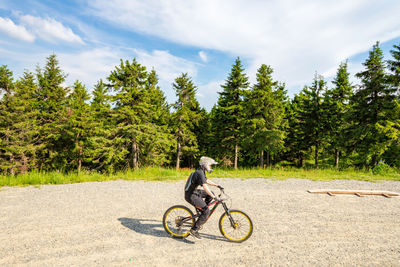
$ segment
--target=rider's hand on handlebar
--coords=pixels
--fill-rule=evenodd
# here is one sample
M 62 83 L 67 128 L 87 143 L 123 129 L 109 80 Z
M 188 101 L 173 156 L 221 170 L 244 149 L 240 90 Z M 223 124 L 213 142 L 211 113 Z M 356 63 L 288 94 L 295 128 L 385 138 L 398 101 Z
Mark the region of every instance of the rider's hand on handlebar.
M 215 196 L 214 200 L 220 202 L 221 200 L 221 198 L 217 196 Z
M 220 190 L 224 190 L 225 189 L 221 186 L 219 185 L 217 186 Z

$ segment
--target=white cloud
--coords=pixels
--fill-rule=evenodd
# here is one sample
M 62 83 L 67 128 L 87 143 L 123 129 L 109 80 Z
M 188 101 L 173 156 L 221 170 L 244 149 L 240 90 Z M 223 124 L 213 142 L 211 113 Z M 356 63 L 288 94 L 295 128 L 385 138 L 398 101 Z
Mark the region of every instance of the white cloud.
M 207 98 L 211 95 L 215 95 L 219 92 L 222 92 L 222 88 L 221 85 L 225 84 L 225 81 L 223 80 L 219 81 L 212 81 L 206 84 L 202 84 L 198 86 L 197 95 L 202 98 Z
M 207 54 L 203 51 L 200 51 L 199 54 L 200 59 L 204 62 L 208 62 L 208 58 Z
M 340 62 L 351 56 L 369 49 L 378 40 L 383 42 L 400 36 L 400 21 L 397 16 L 400 12 L 400 2 L 391 0 L 376 1 L 362 0 L 329 0 L 325 1 L 313 0 L 301 0 L 297 1 L 283 0 L 267 1 L 225 0 L 217 1 L 207 0 L 147 1 L 99 0 L 90 2 L 94 14 L 136 32 L 157 36 L 177 43 L 222 51 L 248 59 L 253 73 L 263 63 L 273 66 L 277 79 L 287 82 L 289 86 L 311 79 L 315 72 L 331 74 Z
M 137 59 L 139 63 L 145 65 L 150 69 L 154 67 L 160 79 L 172 82 L 179 76 L 183 73 L 186 73 L 193 78 L 197 75 L 197 69 L 195 63 L 185 59 L 175 56 L 171 54 L 167 51 L 155 50 L 151 53 L 146 52 L 148 51 L 134 49 L 134 50 L 137 55 Z
M 206 84 L 202 84 L 198 85 L 198 88 L 196 96 L 197 96 L 201 105 L 205 107 L 208 111 L 210 111 L 215 103 L 217 103 L 219 95 L 217 93 L 222 92 L 222 88 L 221 85 L 225 84 L 225 80 L 221 80 L 219 81 L 210 81 L 210 82 Z
M 165 93 L 168 101 L 171 103 L 175 101 L 175 93 L 172 87 L 172 83 L 176 80 L 174 79 L 178 77 L 183 73 L 187 73 L 194 80 L 197 75 L 197 70 L 196 63 L 179 57 L 174 56 L 167 51 L 155 50 L 150 53 L 146 51 L 142 50 L 135 49 L 136 58 L 139 63 L 147 67 L 148 71 L 154 68 L 159 78 L 159 84 L 161 88 Z
M 33 42 L 35 40 L 35 36 L 28 32 L 25 27 L 20 25 L 16 25 L 12 20 L 8 18 L 4 18 L 0 17 L 0 32 L 2 32 L 11 37 L 25 41 L 29 42 Z
M 67 84 L 72 85 L 77 79 L 83 82 L 90 91 L 99 79 L 106 80 L 110 73 L 116 66 L 120 64 L 120 59 L 131 61 L 135 57 L 139 64 L 146 66 L 147 70 L 155 69 L 159 79 L 159 84 L 161 88 L 165 93 L 168 101 L 171 103 L 175 100 L 175 92 L 173 91 L 172 84 L 177 77 L 186 71 L 190 77 L 195 78 L 197 74 L 196 63 L 175 56 L 166 51 L 155 50 L 151 52 L 143 50 L 132 50 L 128 50 L 117 47 L 105 47 L 87 50 L 80 53 L 57 53 L 62 70 L 68 75 L 67 80 Z
M 26 15 L 20 17 L 21 22 L 27 27 L 36 35 L 40 37 L 40 38 L 49 42 L 56 43 L 59 41 L 63 41 L 67 42 L 72 43 L 84 44 L 83 40 L 77 35 L 72 31 L 72 29 L 65 26 L 61 23 L 51 18 L 44 19 L 39 17 L 35 17 L 30 15 Z
M 61 53 L 57 54 L 62 70 L 68 75 L 67 80 L 68 84 L 72 85 L 76 80 L 80 80 L 86 85 L 88 89 L 92 89 L 95 84 L 101 79 L 105 80 L 112 70 L 120 63 L 120 59 L 125 57 L 124 53 L 118 50 L 106 47 L 104 48 L 97 48 L 84 51 L 80 53 Z

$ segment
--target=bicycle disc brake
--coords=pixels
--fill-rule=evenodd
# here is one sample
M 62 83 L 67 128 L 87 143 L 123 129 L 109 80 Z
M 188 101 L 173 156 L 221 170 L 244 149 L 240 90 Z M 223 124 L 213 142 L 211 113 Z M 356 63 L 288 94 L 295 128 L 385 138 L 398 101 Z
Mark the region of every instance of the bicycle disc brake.
M 182 220 L 183 222 L 184 217 L 180 216 L 178 216 L 175 220 L 176 227 L 178 228 L 178 231 L 182 231 L 181 230 L 183 224 Z

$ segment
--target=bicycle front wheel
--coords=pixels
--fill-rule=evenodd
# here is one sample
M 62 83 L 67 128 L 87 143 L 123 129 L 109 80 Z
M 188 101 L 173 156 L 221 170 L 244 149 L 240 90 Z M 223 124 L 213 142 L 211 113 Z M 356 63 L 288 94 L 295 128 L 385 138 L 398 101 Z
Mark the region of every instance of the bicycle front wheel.
M 189 232 L 195 222 L 194 216 L 191 210 L 185 206 L 181 205 L 176 205 L 169 208 L 165 213 L 163 217 L 163 226 L 167 233 L 174 237 L 183 238 L 189 235 Z
M 239 210 L 230 210 L 229 215 L 226 213 L 222 214 L 219 221 L 219 227 L 221 234 L 231 241 L 240 243 L 248 239 L 252 235 L 253 229 L 253 224 L 249 216 L 245 213 Z

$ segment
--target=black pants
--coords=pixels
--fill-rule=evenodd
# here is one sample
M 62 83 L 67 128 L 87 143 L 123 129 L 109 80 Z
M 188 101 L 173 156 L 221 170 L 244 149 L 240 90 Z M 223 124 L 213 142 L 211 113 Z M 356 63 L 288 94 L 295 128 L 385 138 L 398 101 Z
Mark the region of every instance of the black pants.
M 198 230 L 201 225 L 205 223 L 210 214 L 210 210 L 208 206 L 206 205 L 208 204 L 212 201 L 212 197 L 207 194 L 204 190 L 195 190 L 192 195 L 188 194 L 185 194 L 185 200 L 191 204 L 197 209 L 200 210 L 201 215 L 199 217 L 192 228 L 194 230 Z

